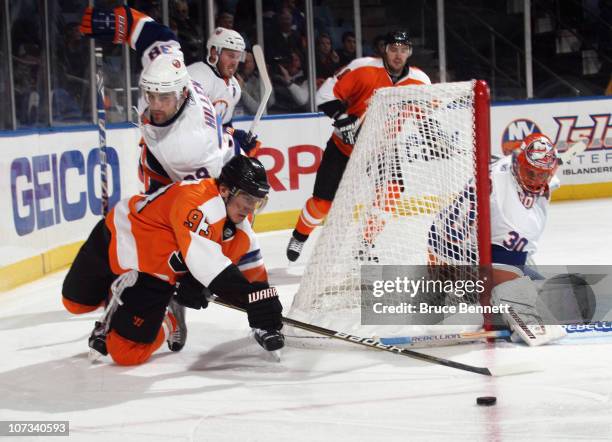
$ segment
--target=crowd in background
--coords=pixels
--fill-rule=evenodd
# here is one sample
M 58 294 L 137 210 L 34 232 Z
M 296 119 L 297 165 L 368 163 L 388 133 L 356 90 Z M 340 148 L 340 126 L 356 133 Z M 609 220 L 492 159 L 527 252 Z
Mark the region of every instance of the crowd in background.
M 5 30 L 6 8 L 0 8 L 0 55 L 4 60 L 10 43 L 12 63 L 0 64 L 0 99 L 6 111 L 0 114 L 0 130 L 13 129 L 10 84 L 14 89 L 15 127 L 21 128 L 87 124 L 93 122 L 90 42 L 81 37 L 78 28 L 85 4 L 83 0 L 46 0 L 48 23 L 42 13 L 41 0 L 9 1 L 9 30 Z M 338 0 L 330 1 L 314 0 L 314 63 L 310 64 L 307 55 L 305 0 L 263 0 L 263 47 L 274 90 L 267 113 L 309 112 L 313 108 L 309 88 L 308 66 L 314 64 L 316 73 L 314 80 L 317 88 L 340 68 L 355 58 L 357 43 L 353 21 L 352 1 Z M 533 0 L 534 52 L 538 57 L 550 57 L 546 63 L 534 63 L 536 97 L 603 94 L 606 89 L 612 94 L 612 81 L 608 83 L 612 60 L 611 33 L 612 0 L 591 0 L 582 4 L 566 13 L 560 3 L 555 10 L 561 15 L 554 18 L 549 7 L 555 0 Z M 510 41 L 502 41 L 491 27 L 483 27 L 489 35 L 473 36 L 459 27 L 465 22 L 469 29 L 476 29 L 486 12 L 513 27 L 506 34 L 520 45 L 523 37 L 514 23 L 522 20 L 520 11 L 511 11 L 512 2 L 491 3 L 481 0 L 445 3 L 449 16 L 465 18 L 447 22 L 447 81 L 482 78 L 490 82 L 495 99 L 520 99 L 525 90 L 520 48 L 513 49 Z M 388 20 L 393 19 L 410 29 L 417 49 L 411 63 L 421 67 L 436 81 L 438 73 L 436 15 L 429 2 L 413 2 L 418 11 L 405 16 L 405 3 L 389 0 L 384 7 L 362 3 L 363 55 L 380 56 L 382 49 L 382 33 L 393 25 Z M 250 50 L 257 40 L 255 0 L 214 0 L 214 25 L 237 30 L 245 39 L 248 54 L 236 74 L 244 93 L 235 115 L 254 114 L 260 95 L 258 72 Z M 134 121 L 131 107 L 137 103 L 140 66 L 134 52 L 120 46 L 103 44 L 107 115 L 108 122 Z M 206 0 L 168 0 L 168 24 L 181 42 L 187 65 L 206 57 L 206 35 L 208 27 Z M 163 23 L 162 0 L 129 0 L 128 4 Z M 113 7 L 124 2 L 117 0 L 95 0 L 97 6 Z M 582 18 L 574 23 L 565 23 L 579 12 Z M 592 32 L 580 34 L 580 26 L 585 27 Z M 127 70 L 131 84 L 127 84 Z

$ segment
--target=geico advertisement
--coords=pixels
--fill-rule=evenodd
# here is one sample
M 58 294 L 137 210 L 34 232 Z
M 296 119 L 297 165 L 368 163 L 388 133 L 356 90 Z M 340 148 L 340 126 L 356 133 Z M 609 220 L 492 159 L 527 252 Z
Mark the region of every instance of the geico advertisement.
M 612 97 L 587 100 L 580 99 L 560 102 L 531 103 L 493 106 L 491 114 L 491 147 L 493 155 L 507 155 L 519 146 L 524 137 L 535 132 L 545 133 L 552 140 L 561 152 L 580 139 L 585 139 L 588 143 L 587 149 L 584 153 L 577 155 L 566 165 L 562 166 L 557 174 L 563 184 L 579 184 L 612 181 L 612 123 L 611 119 Z
M 98 136 L 96 131 L 39 134 L 0 139 L 2 150 L 0 162 L 4 179 L 1 188 L 0 204 L 3 219 L 0 229 L 6 245 L 30 248 L 39 250 L 84 239 L 101 213 L 101 187 Z M 134 180 L 124 178 L 127 167 L 135 178 L 138 155 L 138 132 L 133 129 L 108 130 L 107 167 L 109 201 L 111 206 L 128 194 L 138 191 Z

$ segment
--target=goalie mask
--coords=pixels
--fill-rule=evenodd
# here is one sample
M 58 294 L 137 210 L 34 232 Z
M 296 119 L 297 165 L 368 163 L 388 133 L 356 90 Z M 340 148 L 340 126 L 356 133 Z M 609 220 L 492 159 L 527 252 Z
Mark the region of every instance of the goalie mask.
M 254 210 L 261 210 L 267 201 L 267 197 L 270 189 L 265 168 L 259 160 L 241 155 L 236 155 L 222 168 L 221 173 L 217 181 L 230 189 L 230 196 L 235 197 L 240 196 L 250 201 L 254 206 Z
M 208 56 L 207 60 L 209 64 L 217 69 L 217 64 L 219 60 L 219 57 L 223 49 L 227 49 L 239 52 L 240 54 L 240 62 L 244 62 L 245 56 L 245 44 L 244 40 L 240 34 L 234 30 L 218 27 L 209 38 L 206 44 Z M 216 57 L 212 57 L 211 50 L 214 46 L 216 50 Z
M 512 161 L 512 170 L 517 181 L 523 190 L 530 193 L 539 194 L 543 193 L 546 189 L 550 181 L 556 172 L 559 162 L 556 149 L 549 138 L 542 134 L 538 133 L 534 133 L 525 138 L 519 149 L 514 151 Z
M 182 97 L 184 88 L 188 87 L 190 78 L 183 59 L 175 54 L 160 54 L 144 69 L 141 75 L 139 84 L 145 100 L 149 104 L 153 97 L 164 100 L 172 97 L 176 99 L 176 111 L 182 103 L 181 97 Z

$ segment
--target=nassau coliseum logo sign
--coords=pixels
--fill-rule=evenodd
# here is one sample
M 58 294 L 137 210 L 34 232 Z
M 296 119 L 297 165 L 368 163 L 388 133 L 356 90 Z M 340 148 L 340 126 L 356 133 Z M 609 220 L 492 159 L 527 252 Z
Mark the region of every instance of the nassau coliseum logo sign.
M 515 149 L 519 147 L 524 138 L 533 133 L 541 133 L 541 131 L 537 124 L 531 120 L 527 119 L 516 119 L 508 124 L 502 135 L 502 142 L 501 144 L 504 155 L 508 155 Z

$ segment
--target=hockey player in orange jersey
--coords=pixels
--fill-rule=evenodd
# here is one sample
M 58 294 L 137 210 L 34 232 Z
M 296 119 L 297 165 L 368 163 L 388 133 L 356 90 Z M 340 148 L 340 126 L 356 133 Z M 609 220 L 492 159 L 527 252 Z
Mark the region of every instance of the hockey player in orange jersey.
M 332 77 L 326 80 L 317 93 L 318 109 L 333 119 L 334 131 L 327 145 L 317 173 L 312 197 L 307 201 L 300 215 L 287 248 L 287 256 L 290 261 L 297 260 L 309 235 L 323 221 L 330 209 L 356 139 L 360 118 L 365 112 L 370 98 L 377 89 L 384 87 L 426 84 L 431 84 L 429 77 L 422 71 L 415 67 L 407 65 L 408 60 L 412 53 L 412 44 L 406 31 L 392 31 L 385 38 L 385 52 L 382 58 L 365 57 L 354 60 Z M 397 192 L 398 183 L 389 183 L 389 192 Z
M 166 340 L 171 350 L 179 351 L 183 345 L 175 345 L 182 331 L 177 328 L 176 318 L 167 308 L 172 298 L 185 305 L 196 309 L 207 306 L 206 294 L 212 292 L 228 302 L 246 309 L 250 326 L 258 343 L 267 350 L 277 350 L 285 344 L 280 332 L 282 307 L 274 287 L 269 287 L 267 275 L 258 244 L 247 217 L 265 202 L 269 189 L 265 169 L 258 160 L 236 155 L 223 168 L 219 178 L 175 183 L 160 189 L 152 195 L 139 195 L 120 201 L 105 219 L 98 223 L 79 252 L 63 283 L 62 298 L 66 310 L 76 314 L 89 312 L 107 304 L 106 323 L 97 327 L 98 335 L 90 337 L 90 346 L 105 355 L 107 351 L 118 365 L 134 365 L 144 363 Z M 204 285 L 207 289 L 196 292 L 190 287 L 195 283 Z

